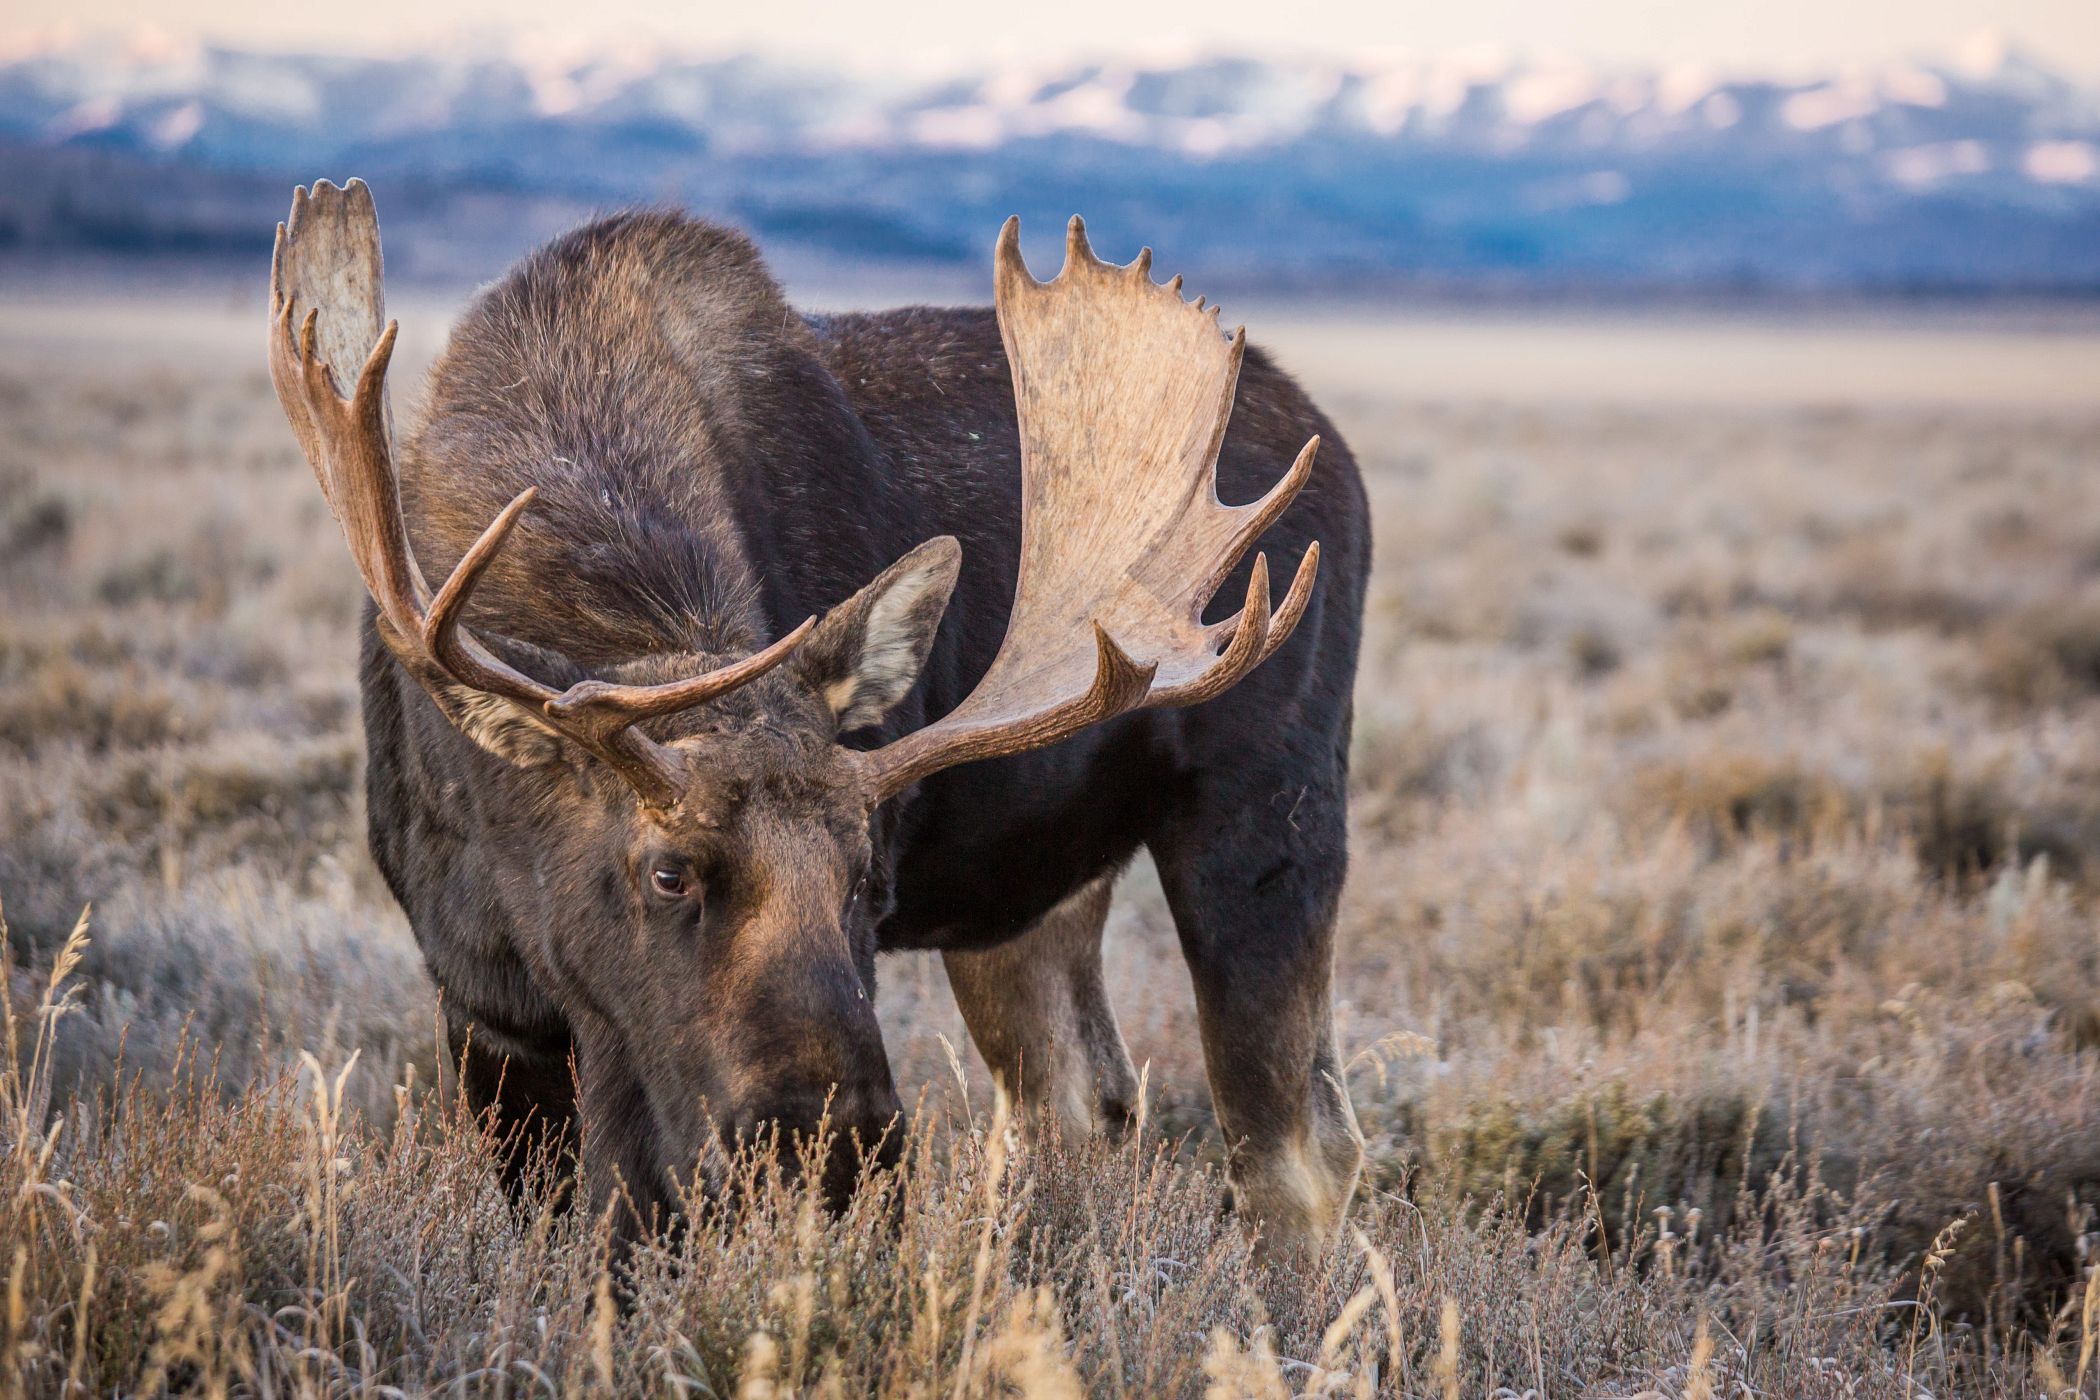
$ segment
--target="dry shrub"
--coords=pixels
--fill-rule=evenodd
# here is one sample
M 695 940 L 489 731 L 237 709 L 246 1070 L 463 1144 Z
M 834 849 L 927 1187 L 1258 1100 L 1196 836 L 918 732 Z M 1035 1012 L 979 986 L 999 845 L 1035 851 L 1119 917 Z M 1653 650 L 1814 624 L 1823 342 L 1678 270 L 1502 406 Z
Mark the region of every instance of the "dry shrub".
M 193 1059 L 158 1093 L 135 1081 L 95 1100 L 54 1104 L 47 1066 L 75 999 L 68 980 L 84 948 L 84 926 L 29 989 L 27 1019 L 9 1013 L 0 1102 L 0 1240 L 11 1244 L 4 1364 L 11 1384 L 31 1393 L 559 1389 L 563 1392 L 1069 1396 L 1083 1393 L 1344 1395 L 1657 1387 L 1695 1370 L 1769 1394 L 1911 1396 L 1916 1388 L 2017 1383 L 2039 1354 L 2011 1331 L 1988 1354 L 1958 1339 L 1905 1352 L 1888 1347 L 1898 1276 L 1874 1262 L 1877 1204 L 1838 1195 L 1809 1166 L 1780 1165 L 1759 1195 L 1741 1194 L 1725 1222 L 1613 1226 L 1592 1180 L 1534 1220 L 1495 1199 L 1416 1204 L 1374 1197 L 1329 1254 L 1298 1266 L 1256 1264 L 1209 1171 L 1181 1164 L 1156 1136 L 1071 1146 L 1018 1134 L 1001 1101 L 983 1118 L 923 1109 L 907 1127 L 903 1165 L 869 1178 L 843 1212 L 825 1211 L 811 1182 L 824 1144 L 760 1144 L 705 1164 L 720 1189 L 686 1201 L 684 1228 L 615 1258 L 604 1223 L 568 1206 L 584 1187 L 547 1159 L 515 1200 L 499 1186 L 487 1132 L 448 1095 L 399 1083 L 393 1129 L 376 1130 L 350 1102 L 357 1058 L 268 1077 L 226 1099 L 199 1084 Z M 1717 1354 L 1714 1330 L 1745 1341 Z
M 1641 1096 L 1625 1079 L 1615 1079 L 1593 1090 L 1541 1105 L 1527 1105 L 1510 1096 L 1484 1096 L 1470 1101 L 1453 1120 L 1435 1122 L 1424 1139 L 1421 1176 L 1462 1199 L 1501 1199 L 1523 1208 L 1536 1224 L 1570 1208 L 1600 1213 L 1614 1239 L 1645 1224 L 1652 1204 L 1699 1211 L 1711 1229 L 1727 1225 L 1736 1192 L 1747 1189 L 1759 1200 L 1770 1189 L 1776 1173 L 1799 1166 L 1790 1155 L 1786 1124 L 1746 1097 L 1711 1094 L 1680 1100 L 1665 1092 Z
M 1759 607 L 1734 622 L 1726 629 L 1721 641 L 1721 653 L 1730 661 L 1739 665 L 1754 666 L 1782 663 L 1788 659 L 1795 636 L 1795 625 L 1784 613 L 1769 607 Z
M 297 871 L 319 854 L 339 850 L 347 843 L 360 769 L 358 747 L 347 736 L 289 743 L 264 741 L 254 736 L 231 736 L 208 746 L 113 766 L 104 787 L 89 798 L 89 810 L 97 827 L 131 843 L 173 848 L 170 854 L 220 865 L 239 854 L 252 853 Z
M 1931 871 L 1959 877 L 1978 875 L 2006 863 L 2023 864 L 2038 855 L 2047 856 L 2060 874 L 2077 877 L 2091 869 L 2100 838 L 2100 793 L 2075 779 L 2067 784 L 2053 779 L 2023 783 L 1996 763 L 1957 760 L 1949 749 L 1933 746 L 1917 752 L 1882 778 L 1879 799 L 1900 831 L 1914 840 L 1920 861 Z
M 1450 1195 L 1507 1202 L 1538 1229 L 1567 1211 L 1587 1209 L 1606 1238 L 1622 1241 L 1649 1227 L 1658 1208 L 1723 1231 L 1788 1191 L 1806 1191 L 1826 1226 L 1847 1215 L 1865 1230 L 1860 1257 L 1899 1271 L 1913 1266 L 1949 1219 L 1988 1217 L 1990 1230 L 1966 1236 L 1941 1267 L 1938 1304 L 1948 1315 L 2007 1335 L 2047 1327 L 2052 1311 L 2081 1286 L 2100 1197 L 2100 1109 L 2092 1105 L 2093 1071 L 2040 1070 L 2019 1041 L 2049 1032 L 2031 1013 L 1952 1011 L 1922 1035 L 1889 1028 L 1881 1054 L 1853 1063 L 1849 1080 L 1782 1027 L 1774 1035 L 1794 1048 L 1794 1076 L 1755 1090 L 1697 1086 L 1683 1094 L 1641 1090 L 1625 1075 L 1563 1097 L 1531 1102 L 1478 1085 L 1449 1120 L 1426 1106 L 1413 1182 L 1433 1200 Z M 1906 1019 L 1944 1008 L 1942 999 L 1918 991 L 1890 1015 Z
M 1623 653 L 1610 634 L 1600 627 L 1580 627 L 1570 635 L 1567 643 L 1570 661 L 1579 678 L 1593 679 L 1607 675 L 1618 669 L 1623 660 Z
M 1681 626 L 1663 657 L 1660 682 L 1663 699 L 1678 718 L 1689 721 L 1711 720 L 1733 708 L 1739 695 L 1772 674 L 1783 674 L 1793 646 L 1794 624 L 1784 614 L 1763 605 L 1742 614 L 1721 619 L 1708 618 L 1693 626 Z
M 1442 804 L 1480 792 L 1491 780 L 1501 759 L 1490 737 L 1470 725 L 1443 726 L 1422 715 L 1399 715 L 1373 710 L 1362 715 L 1353 735 L 1351 781 L 1358 821 L 1374 826 L 1388 837 L 1400 838 Z
M 1563 552 L 1576 558 L 1595 558 L 1603 553 L 1606 545 L 1606 533 L 1602 524 L 1596 521 L 1575 521 L 1563 526 L 1555 536 L 1555 542 Z
M 1858 829 L 1874 840 L 1906 841 L 1928 874 L 1969 879 L 2046 855 L 2060 875 L 2077 877 L 2089 868 L 2095 843 L 2100 841 L 2100 797 L 2073 783 L 2040 782 L 2027 789 L 1991 761 L 1959 761 L 1943 746 L 1896 753 L 1877 771 L 1846 781 L 1796 758 L 1727 748 L 1701 750 L 1647 765 L 1634 773 L 1621 794 L 1620 809 L 1631 819 L 1682 823 L 1711 842 L 1727 844 L 1762 835 L 1806 843 Z
M 2025 609 L 1994 624 L 1977 639 L 1970 682 L 1977 692 L 1996 703 L 2018 710 L 2032 710 L 2088 698 L 2100 692 L 2100 603 L 2080 600 L 2051 603 Z
M 72 743 L 100 752 L 115 748 L 137 748 L 165 742 L 180 734 L 191 717 L 184 714 L 167 687 L 154 677 L 135 670 L 116 674 L 89 670 L 63 657 L 36 668 L 31 674 L 12 680 L 0 695 L 0 745 L 31 755 L 49 746 Z
M 1689 650 L 1674 652 L 1669 659 L 1665 687 L 1668 706 L 1678 718 L 1689 721 L 1710 720 L 1726 712 L 1735 703 L 1737 678 L 1734 671 L 1700 647 Z
M 1700 567 L 1687 567 L 1674 576 L 1657 580 L 1653 586 L 1657 608 L 1667 617 L 1698 621 L 1725 616 L 1736 610 L 1757 603 L 1757 589 L 1753 580 L 1741 574 L 1720 572 Z
M 1831 553 L 1826 578 L 1807 588 L 1788 610 L 1801 615 L 1843 615 L 1872 630 L 1919 628 L 1945 633 L 1970 630 L 1988 618 L 1992 605 L 1951 580 L 1938 578 L 1903 554 L 1883 531 L 1878 531 L 1847 539 Z
M 1834 782 L 1797 761 L 1781 756 L 1717 749 L 1654 764 L 1633 775 L 1624 803 L 1633 817 L 1649 814 L 1687 825 L 1715 841 L 1733 843 L 1758 834 L 1802 838 L 1833 829 L 1846 819 L 1848 804 L 1843 790 Z
M 63 547 L 74 525 L 72 505 L 56 492 L 39 489 L 26 473 L 0 471 L 0 568 L 21 567 L 39 555 Z

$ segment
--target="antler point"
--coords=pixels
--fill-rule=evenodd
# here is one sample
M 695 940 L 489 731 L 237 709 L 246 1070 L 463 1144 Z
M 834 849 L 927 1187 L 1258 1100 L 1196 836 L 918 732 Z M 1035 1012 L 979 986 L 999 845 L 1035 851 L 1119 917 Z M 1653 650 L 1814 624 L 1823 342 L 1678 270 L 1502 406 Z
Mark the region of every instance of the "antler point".
M 363 400 L 369 395 L 376 403 L 384 398 L 385 378 L 398 335 L 399 321 L 390 320 L 371 349 L 359 377 L 355 392 L 356 398 Z
M 1083 218 L 1075 213 L 1068 222 L 1066 266 L 1067 271 L 1077 268 L 1091 269 L 1099 265 L 1099 261 L 1091 248 Z
M 1003 224 L 995 248 L 995 296 L 1003 296 L 1028 285 L 1040 286 L 1028 268 L 1020 247 L 1020 220 L 1018 215 L 1010 215 Z

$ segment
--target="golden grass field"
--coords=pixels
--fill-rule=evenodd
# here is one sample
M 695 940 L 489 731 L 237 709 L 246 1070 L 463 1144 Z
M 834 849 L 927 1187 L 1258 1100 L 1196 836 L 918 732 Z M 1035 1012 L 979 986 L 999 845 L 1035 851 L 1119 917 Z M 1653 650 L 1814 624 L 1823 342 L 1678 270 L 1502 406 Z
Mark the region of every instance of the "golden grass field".
M 363 847 L 353 571 L 262 374 L 259 323 L 217 302 L 200 308 L 29 308 L 0 339 L 0 886 L 8 926 L 11 1068 L 0 1080 L 0 1374 L 9 1393 L 881 1395 L 1939 1396 L 2100 1394 L 2100 1078 L 2100 381 L 2090 332 L 2000 333 L 2002 355 L 1933 325 L 1865 336 L 1676 328 L 1584 342 L 1580 323 L 1457 332 L 1290 324 L 1284 353 L 1323 394 L 1367 472 L 1379 534 L 1356 722 L 1354 854 L 1335 984 L 1340 1030 L 1371 1157 L 1350 1232 L 1314 1267 L 1257 1266 L 1221 1198 L 1192 1013 L 1162 898 L 1142 863 L 1124 879 L 1109 938 L 1111 985 L 1150 1095 L 1138 1140 L 1118 1146 L 1034 1143 L 1007 1124 L 931 961 L 889 958 L 880 1000 L 901 1088 L 921 1105 L 906 1162 L 835 1219 L 755 1161 L 734 1207 L 707 1207 L 612 1278 L 599 1223 L 559 1207 L 570 1185 L 553 1165 L 536 1204 L 512 1208 L 438 1061 L 432 990 Z M 1807 353 L 1759 380 L 1759 343 Z

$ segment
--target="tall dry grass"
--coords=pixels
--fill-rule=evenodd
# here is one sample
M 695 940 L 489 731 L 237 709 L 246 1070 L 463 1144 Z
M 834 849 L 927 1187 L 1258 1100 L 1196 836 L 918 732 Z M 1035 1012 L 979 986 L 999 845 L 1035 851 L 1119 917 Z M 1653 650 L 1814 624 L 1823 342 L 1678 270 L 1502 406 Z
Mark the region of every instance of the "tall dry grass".
M 481 1129 L 453 1098 L 414 944 L 363 853 L 353 634 L 357 586 L 259 375 L 214 363 L 86 368 L 4 361 L 0 383 L 0 893 L 7 901 L 7 1056 L 0 1088 L 1 1379 L 23 1392 L 903 1394 L 2051 1395 L 2100 1393 L 2093 1208 L 2100 1203 L 2100 942 L 2094 938 L 2100 819 L 2100 419 L 1838 410 L 1695 412 L 1359 401 L 1334 405 L 1370 476 L 1379 547 L 1358 711 L 1353 869 L 1339 936 L 1336 1010 L 1372 1158 L 1350 1235 L 1302 1271 L 1264 1272 L 1221 1207 L 1217 1148 L 1172 927 L 1148 869 L 1126 876 L 1109 936 L 1110 986 L 1149 1084 L 1147 1130 L 1125 1145 L 1037 1143 L 1007 1123 L 926 958 L 885 959 L 881 1006 L 900 1082 L 922 1093 L 902 1167 L 833 1218 L 764 1155 L 737 1166 L 745 1187 L 616 1271 L 561 1162 L 514 1204 L 493 1176 Z
M 1878 1232 L 1892 1202 L 1838 1193 L 1799 1155 L 1741 1179 L 1727 1225 L 1706 1228 L 1698 1210 L 1629 1227 L 1635 1189 L 1614 1209 L 1585 1177 L 1574 1197 L 1538 1212 L 1519 1197 L 1374 1193 L 1331 1254 L 1301 1269 L 1259 1267 L 1222 1207 L 1217 1176 L 1141 1126 L 1124 1145 L 1035 1141 L 1018 1133 L 1002 1097 L 972 1112 L 967 1079 L 913 1115 L 901 1167 L 869 1178 L 843 1213 L 827 1212 L 809 1181 L 825 1144 L 767 1144 L 731 1157 L 722 1194 L 684 1202 L 686 1225 L 615 1264 L 608 1223 L 564 1206 L 583 1190 L 564 1162 L 546 1162 L 519 1201 L 498 1181 L 486 1129 L 446 1093 L 395 1084 L 391 1128 L 375 1126 L 347 1100 L 357 1056 L 335 1069 L 314 1058 L 225 1095 L 187 1052 L 165 1083 L 131 1074 L 106 1093 L 54 1106 L 53 1073 L 88 939 L 84 915 L 19 1020 L 11 1008 L 0 1080 L 0 1238 L 10 1243 L 0 1375 L 26 1393 L 891 1395 L 1325 1396 L 1604 1393 L 1916 1395 L 1972 1386 L 2083 1386 L 2091 1369 L 2091 1289 L 2061 1338 L 1954 1322 L 1936 1292 L 1966 1218 L 1951 1221 L 1930 1244 L 1914 1299 L 1883 1259 Z

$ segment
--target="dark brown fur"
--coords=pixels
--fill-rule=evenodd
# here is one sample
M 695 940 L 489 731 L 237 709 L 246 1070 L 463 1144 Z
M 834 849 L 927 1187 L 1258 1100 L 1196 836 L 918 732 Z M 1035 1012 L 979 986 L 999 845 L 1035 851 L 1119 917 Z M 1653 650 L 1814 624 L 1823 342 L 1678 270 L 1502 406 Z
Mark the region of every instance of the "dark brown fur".
M 834 773 L 838 719 L 824 698 L 863 661 L 869 579 L 932 536 L 959 538 L 964 561 L 948 612 L 914 611 L 932 646 L 915 685 L 854 743 L 892 739 L 957 704 L 993 658 L 1012 598 L 1019 538 L 1018 445 L 1009 373 L 990 311 L 924 309 L 810 320 L 793 312 L 745 239 L 675 214 L 636 214 L 594 223 L 537 253 L 477 299 L 455 330 L 403 452 L 403 490 L 415 551 L 439 577 L 506 502 L 528 485 L 540 499 L 477 592 L 472 625 L 516 664 L 557 687 L 586 675 L 656 681 L 761 645 L 807 615 L 837 609 L 792 662 L 748 688 L 650 729 L 692 756 L 713 798 L 669 824 L 644 817 L 623 785 L 518 715 L 483 715 L 475 744 L 458 734 L 366 628 L 365 679 L 372 845 L 442 987 L 456 1042 L 475 1037 L 468 1087 L 511 1119 L 584 1120 L 585 1164 L 601 1200 L 615 1175 L 646 1208 L 694 1164 L 710 1122 L 810 1127 L 829 1095 L 837 1122 L 873 1139 L 897 1108 L 871 1005 L 877 948 L 989 949 L 1016 939 L 1148 845 L 1158 863 L 1196 980 L 1207 1059 L 1241 1197 L 1286 1237 L 1331 1225 L 1353 1185 L 1358 1139 L 1338 1079 L 1327 1006 L 1331 925 L 1346 860 L 1343 816 L 1349 713 L 1369 543 L 1362 490 L 1347 449 L 1296 385 L 1250 351 L 1220 465 L 1220 495 L 1248 501 L 1276 480 L 1311 433 L 1326 441 L 1308 488 L 1260 544 L 1282 578 L 1316 537 L 1326 560 L 1313 604 L 1294 638 L 1232 693 L 1196 709 L 1129 715 L 1044 751 L 946 771 L 870 816 Z M 657 858 L 693 868 L 706 897 L 667 912 L 641 876 Z M 982 1005 L 972 1020 L 1059 1024 Z M 1060 967 L 1073 959 L 1069 914 L 1056 937 Z

